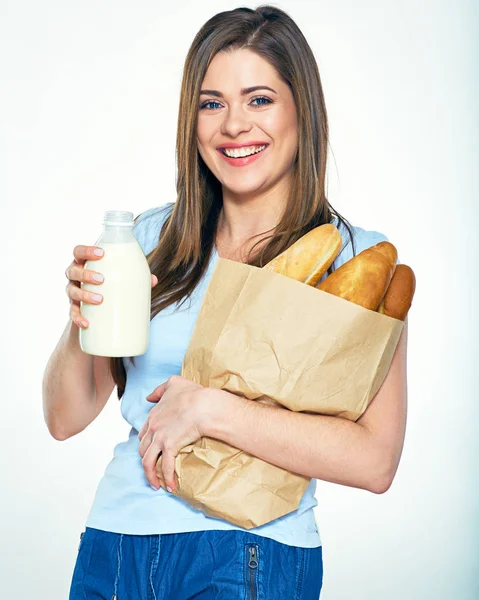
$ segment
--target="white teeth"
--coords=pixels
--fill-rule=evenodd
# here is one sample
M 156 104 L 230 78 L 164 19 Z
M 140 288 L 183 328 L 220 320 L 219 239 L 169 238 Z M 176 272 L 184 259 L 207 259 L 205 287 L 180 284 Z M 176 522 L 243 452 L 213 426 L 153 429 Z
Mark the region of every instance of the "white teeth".
M 245 147 L 234 149 L 223 149 L 223 151 L 228 157 L 237 158 L 243 157 L 258 153 L 266 148 L 266 144 L 261 146 L 257 146 Z

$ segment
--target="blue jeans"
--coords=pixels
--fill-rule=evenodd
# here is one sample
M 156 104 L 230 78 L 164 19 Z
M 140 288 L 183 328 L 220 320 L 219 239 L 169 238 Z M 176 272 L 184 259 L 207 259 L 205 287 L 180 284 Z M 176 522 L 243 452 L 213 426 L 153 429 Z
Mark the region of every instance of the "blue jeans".
M 87 527 L 81 538 L 69 596 L 70 600 L 100 599 L 109 600 L 273 600 L 318 600 L 322 584 L 322 547 L 306 548 L 290 546 L 262 536 L 237 530 L 218 530 L 156 535 L 131 535 L 111 533 Z

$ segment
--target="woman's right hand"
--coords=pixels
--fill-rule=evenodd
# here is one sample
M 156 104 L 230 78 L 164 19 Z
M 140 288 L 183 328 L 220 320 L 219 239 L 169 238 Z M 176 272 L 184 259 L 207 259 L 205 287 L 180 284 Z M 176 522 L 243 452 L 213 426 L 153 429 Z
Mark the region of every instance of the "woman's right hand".
M 80 301 L 85 303 L 94 304 L 100 304 L 103 299 L 102 295 L 84 290 L 80 287 L 82 282 L 100 285 L 103 281 L 103 275 L 98 271 L 89 270 L 84 268 L 85 261 L 100 260 L 103 255 L 103 251 L 100 247 L 79 245 L 74 248 L 73 253 L 74 259 L 64 272 L 68 280 L 66 291 L 71 303 L 69 315 L 72 322 L 80 328 L 86 328 L 89 324 L 87 320 L 81 315 L 80 308 Z M 151 275 L 153 288 L 159 282 L 155 275 Z

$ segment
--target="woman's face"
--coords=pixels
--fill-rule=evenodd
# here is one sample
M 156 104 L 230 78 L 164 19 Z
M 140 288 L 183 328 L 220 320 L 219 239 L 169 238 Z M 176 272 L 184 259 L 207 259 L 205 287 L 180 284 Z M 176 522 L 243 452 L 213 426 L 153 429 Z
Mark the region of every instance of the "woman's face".
M 223 186 L 223 190 L 235 195 L 248 196 L 267 191 L 274 187 L 280 187 L 289 180 L 296 154 L 298 131 L 296 108 L 290 88 L 278 75 L 274 68 L 260 56 L 248 50 L 220 51 L 212 60 L 202 83 L 200 96 L 197 135 L 199 152 L 206 164 Z

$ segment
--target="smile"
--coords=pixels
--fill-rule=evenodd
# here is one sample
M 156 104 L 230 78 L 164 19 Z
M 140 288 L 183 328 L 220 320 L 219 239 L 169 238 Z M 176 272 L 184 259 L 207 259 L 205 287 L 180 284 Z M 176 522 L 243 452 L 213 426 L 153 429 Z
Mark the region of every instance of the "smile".
M 233 166 L 245 166 L 250 164 L 258 159 L 268 146 L 268 144 L 257 146 L 246 146 L 239 148 L 218 148 L 218 150 L 223 159 L 229 164 Z
M 222 149 L 225 155 L 234 158 L 239 158 L 252 155 L 260 152 L 266 148 L 266 144 L 261 146 L 254 146 L 238 148 L 234 148 Z

